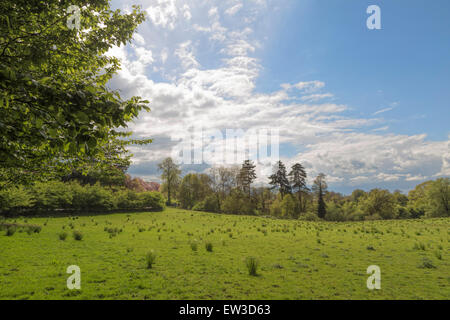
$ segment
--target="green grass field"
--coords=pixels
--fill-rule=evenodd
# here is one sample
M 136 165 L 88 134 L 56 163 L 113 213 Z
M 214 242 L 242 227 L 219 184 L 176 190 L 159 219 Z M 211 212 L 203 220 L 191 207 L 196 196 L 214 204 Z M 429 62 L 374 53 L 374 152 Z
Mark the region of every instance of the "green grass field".
M 53 218 L 39 218 L 17 219 L 16 224 L 34 224 L 42 226 L 41 233 L 29 233 L 19 230 L 10 237 L 2 230 L 0 234 L 0 299 L 450 299 L 450 227 L 450 219 L 379 221 L 339 223 L 310 222 L 202 213 L 170 208 L 163 212 L 123 214 Z M 69 276 L 66 272 L 68 265 L 78 265 L 81 269 L 81 290 L 69 290 L 65 284 Z M 381 269 L 381 290 L 368 290 L 366 269 L 370 265 L 378 265 Z M 256 276 L 249 275 L 246 264 L 247 257 L 256 257 L 260 265 Z M 151 270 L 146 267 L 146 254 L 152 250 L 156 255 L 156 260 Z M 74 230 L 81 231 L 83 239 L 77 242 L 72 235 Z M 65 230 L 68 234 L 67 240 L 59 240 L 59 234 Z M 204 245 L 208 242 L 212 243 L 212 252 L 207 251 Z M 13 223 L 12 218 L 3 222 Z

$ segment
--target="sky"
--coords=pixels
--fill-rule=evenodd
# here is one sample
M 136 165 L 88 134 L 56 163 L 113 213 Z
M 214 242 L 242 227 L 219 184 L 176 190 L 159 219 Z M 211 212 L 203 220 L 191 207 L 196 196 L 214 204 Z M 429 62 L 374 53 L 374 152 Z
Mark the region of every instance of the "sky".
M 375 187 L 407 191 L 423 181 L 450 176 L 450 115 L 450 2 L 446 0 L 369 0 L 146 0 L 112 0 L 112 6 L 127 12 L 136 3 L 147 13 L 147 20 L 140 25 L 130 45 L 112 48 L 107 54 L 120 58 L 122 68 L 109 84 L 112 89 L 120 90 L 122 97 L 140 96 L 150 101 L 151 112 L 143 112 L 129 127 L 137 137 L 154 139 L 152 145 L 132 147 L 133 161 L 128 173 L 152 181 L 159 181 L 158 163 L 179 146 L 179 138 L 200 128 L 208 132 L 230 129 L 254 130 L 279 129 L 279 158 L 289 167 L 298 161 L 306 167 L 310 183 L 319 172 L 326 173 L 330 190 L 347 193 L 357 188 L 369 190 Z M 366 22 L 371 15 L 365 12 L 370 5 L 379 5 L 382 29 L 368 30 Z M 212 164 L 182 165 L 183 173 L 206 171 Z M 267 183 L 267 166 L 258 163 L 258 184 Z

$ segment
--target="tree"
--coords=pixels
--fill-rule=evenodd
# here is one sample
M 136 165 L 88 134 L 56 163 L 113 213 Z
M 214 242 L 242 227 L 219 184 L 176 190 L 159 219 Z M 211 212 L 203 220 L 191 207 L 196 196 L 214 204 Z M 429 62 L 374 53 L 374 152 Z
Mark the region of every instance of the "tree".
M 281 213 L 283 217 L 296 217 L 296 206 L 294 198 L 291 194 L 287 194 L 283 199 L 281 202 Z
M 180 178 L 181 171 L 176 163 L 174 163 L 172 159 L 169 157 L 159 164 L 158 165 L 159 170 L 162 171 L 161 179 L 165 182 L 165 188 L 167 189 L 168 197 L 168 204 L 171 205 L 171 196 L 174 190 L 177 186 L 179 182 Z
M 239 178 L 238 176 L 239 183 L 242 187 L 244 194 L 248 195 L 248 198 L 251 198 L 251 185 L 254 181 L 256 178 L 255 166 L 251 160 L 245 160 L 239 173 Z
M 441 178 L 432 182 L 430 187 L 427 193 L 428 199 L 428 204 L 429 210 L 427 215 L 433 217 L 446 217 L 450 216 L 450 178 Z
M 291 187 L 288 179 L 285 165 L 280 161 L 279 160 L 277 164 L 275 167 L 275 173 L 273 174 L 269 177 L 270 181 L 269 184 L 272 185 L 272 189 L 277 189 L 280 191 L 282 199 L 283 199 L 285 195 L 291 193 Z
M 324 200 L 324 195 L 326 192 L 328 187 L 326 182 L 326 178 L 325 174 L 321 173 L 315 178 L 313 186 L 312 189 L 316 194 L 318 202 L 317 211 L 319 219 L 320 218 L 325 218 L 326 212 L 326 204 Z
M 238 166 L 224 167 L 226 166 L 220 166 L 216 167 L 212 167 L 209 171 L 209 173 L 214 192 L 218 193 L 220 199 L 224 199 L 231 191 L 233 188 L 237 187 L 238 180 L 240 169 Z
M 303 195 L 309 191 L 309 189 L 306 184 L 307 174 L 304 168 L 300 163 L 297 163 L 292 166 L 289 174 L 288 174 L 291 186 L 293 192 L 297 193 L 299 205 L 300 212 L 304 212 L 306 206 Z
M 40 177 L 47 171 L 65 171 L 70 174 L 74 161 L 78 164 L 93 157 L 100 159 L 106 158 L 105 147 L 112 139 L 123 136 L 117 129 L 127 127 L 126 123 L 136 117 L 142 109 L 149 110 L 146 101 L 137 96 L 124 101 L 117 92 L 107 88 L 106 84 L 120 68 L 119 59 L 104 54 L 113 46 L 123 45 L 130 41 L 137 26 L 144 21 L 144 13 L 136 6 L 127 14 L 111 10 L 109 0 L 33 1 L 26 0 L 3 0 L 0 9 L 0 155 L 1 179 L 12 180 L 27 176 Z M 69 28 L 67 24 L 74 12 L 67 10 L 70 5 L 79 7 L 81 13 L 79 28 Z
M 371 219 L 390 219 L 395 218 L 396 206 L 396 202 L 394 197 L 388 190 L 372 189 L 360 202 L 360 206 L 365 214 Z

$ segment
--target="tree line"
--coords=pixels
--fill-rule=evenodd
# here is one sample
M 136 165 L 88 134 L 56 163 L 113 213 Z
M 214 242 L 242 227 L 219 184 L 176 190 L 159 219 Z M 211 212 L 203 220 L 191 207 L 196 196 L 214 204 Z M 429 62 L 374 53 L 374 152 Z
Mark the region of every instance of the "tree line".
M 205 173 L 189 173 L 183 176 L 180 168 L 171 158 L 167 158 L 158 165 L 162 173 L 161 178 L 163 182 L 160 190 L 167 196 L 169 205 L 175 205 L 188 209 L 220 213 L 254 215 L 268 215 L 278 217 L 311 220 L 349 221 L 366 220 L 414 218 L 429 217 L 449 217 L 449 201 L 450 195 L 449 178 L 441 178 L 434 181 L 428 181 L 418 185 L 406 195 L 397 190 L 393 192 L 376 188 L 367 192 L 360 189 L 354 190 L 351 195 L 344 195 L 328 190 L 325 174 L 321 173 L 315 178 L 311 187 L 307 186 L 307 173 L 302 163 L 296 163 L 288 170 L 282 161 L 278 161 L 269 177 L 268 186 L 253 186 L 257 177 L 254 163 L 248 159 L 240 166 L 224 166 L 212 167 Z

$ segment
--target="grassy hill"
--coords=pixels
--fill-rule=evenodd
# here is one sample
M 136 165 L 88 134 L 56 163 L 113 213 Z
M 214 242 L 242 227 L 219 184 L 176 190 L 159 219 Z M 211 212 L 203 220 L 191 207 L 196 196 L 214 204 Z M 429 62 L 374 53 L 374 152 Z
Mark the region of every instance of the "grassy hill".
M 295 221 L 245 216 L 236 216 L 204 213 L 170 208 L 163 212 L 51 218 L 8 219 L 3 223 L 17 223 L 17 231 L 8 237 L 5 230 L 0 233 L 0 299 L 313 299 L 448 299 L 450 295 L 450 219 L 372 221 L 340 223 Z M 66 270 L 69 265 L 78 265 L 81 269 L 81 290 L 68 290 L 66 286 L 67 275 Z M 378 265 L 381 269 L 381 290 L 368 291 L 366 268 L 371 265 Z M 247 257 L 255 257 L 259 263 L 258 276 L 249 276 L 246 264 Z M 152 250 L 156 255 L 156 262 L 150 270 L 146 267 L 146 254 Z M 81 231 L 82 240 L 74 240 L 73 231 Z M 38 225 L 43 228 L 39 233 L 26 225 Z M 59 235 L 65 231 L 68 235 L 66 240 L 60 240 Z M 212 244 L 212 252 L 205 250 L 206 242 Z

